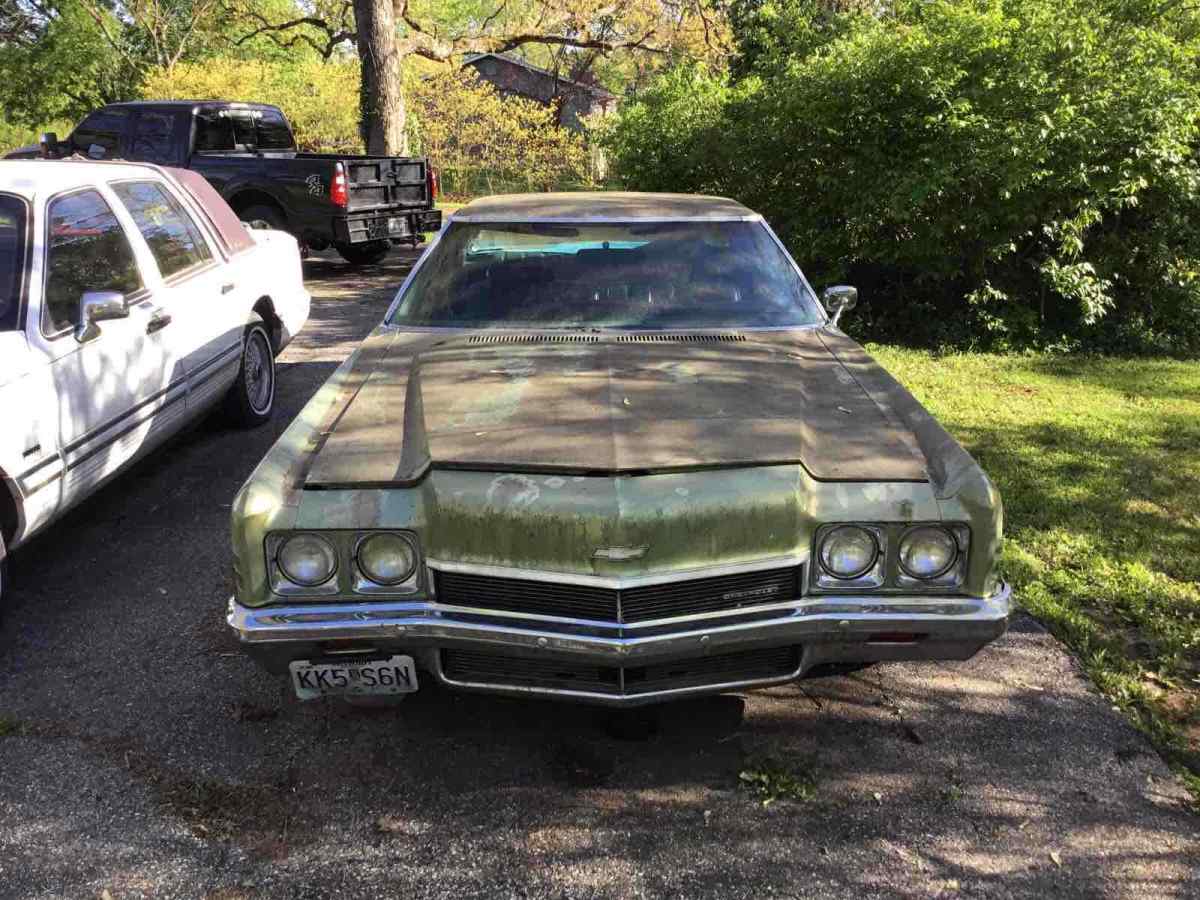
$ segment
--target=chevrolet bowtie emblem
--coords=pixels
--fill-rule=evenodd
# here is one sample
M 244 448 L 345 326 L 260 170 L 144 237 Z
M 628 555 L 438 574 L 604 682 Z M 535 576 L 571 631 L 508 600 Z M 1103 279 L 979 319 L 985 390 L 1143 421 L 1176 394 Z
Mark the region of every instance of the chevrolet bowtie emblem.
M 614 561 L 625 561 L 639 559 L 649 551 L 649 545 L 636 547 L 617 547 L 597 548 L 593 554 L 593 558 Z

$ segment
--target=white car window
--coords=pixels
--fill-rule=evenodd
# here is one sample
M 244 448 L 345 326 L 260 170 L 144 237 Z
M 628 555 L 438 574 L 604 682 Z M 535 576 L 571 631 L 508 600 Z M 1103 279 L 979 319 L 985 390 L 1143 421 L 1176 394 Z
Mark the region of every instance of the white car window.
M 164 279 L 169 278 L 212 259 L 212 253 L 196 223 L 179 202 L 161 184 L 154 182 L 120 182 L 111 186 L 131 215 L 146 241 Z
M 0 331 L 16 330 L 18 323 L 24 267 L 26 207 L 23 201 L 13 195 L 0 195 Z
M 78 322 L 79 303 L 82 294 L 88 291 L 113 290 L 129 296 L 143 289 L 143 282 L 126 235 L 111 209 L 100 194 L 94 190 L 85 190 L 50 200 L 48 208 L 46 276 L 42 313 L 42 329 L 47 336 L 53 336 L 75 326 Z

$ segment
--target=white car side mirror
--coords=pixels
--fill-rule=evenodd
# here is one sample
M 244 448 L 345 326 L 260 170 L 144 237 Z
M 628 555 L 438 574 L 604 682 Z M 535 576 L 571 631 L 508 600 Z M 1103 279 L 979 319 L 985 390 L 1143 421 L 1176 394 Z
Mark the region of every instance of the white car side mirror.
M 76 340 L 82 344 L 99 336 L 101 332 L 98 322 L 129 317 L 129 313 L 124 294 L 116 291 L 103 290 L 105 291 L 89 291 L 82 294 L 79 305 L 79 322 L 75 330 Z

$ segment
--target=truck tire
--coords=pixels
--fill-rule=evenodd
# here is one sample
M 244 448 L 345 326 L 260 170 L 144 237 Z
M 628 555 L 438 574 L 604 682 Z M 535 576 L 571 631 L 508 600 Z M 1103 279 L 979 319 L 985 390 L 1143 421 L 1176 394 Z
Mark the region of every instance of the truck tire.
M 385 258 L 391 249 L 390 241 L 385 240 L 355 244 L 338 244 L 337 249 L 340 255 L 348 262 L 353 265 L 372 265 L 377 264 Z
M 259 426 L 268 422 L 273 414 L 276 385 L 274 357 L 270 336 L 263 322 L 257 318 L 246 328 L 242 349 L 241 359 L 237 379 L 225 397 L 224 408 L 227 417 L 236 427 L 251 428 Z
M 238 213 L 241 220 L 257 227 L 265 226 L 275 230 L 286 231 L 286 220 L 282 213 L 275 207 L 264 204 L 251 205 Z

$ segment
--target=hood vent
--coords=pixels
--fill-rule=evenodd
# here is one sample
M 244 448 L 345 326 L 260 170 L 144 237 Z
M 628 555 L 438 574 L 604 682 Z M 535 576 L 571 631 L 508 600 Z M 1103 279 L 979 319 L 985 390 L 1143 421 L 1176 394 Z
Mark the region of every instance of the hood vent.
M 466 339 L 468 344 L 557 343 L 598 343 L 600 339 L 597 335 L 584 333 L 499 333 L 497 334 L 482 334 L 472 335 Z
M 743 333 L 640 333 L 624 334 L 556 333 L 545 333 L 477 334 L 469 336 L 466 342 L 470 344 L 487 344 L 584 343 L 590 344 L 604 342 L 627 343 L 694 343 L 701 344 L 743 342 L 747 339 Z
M 745 335 L 738 333 L 685 333 L 663 334 L 638 333 L 618 335 L 610 339 L 620 343 L 632 342 L 643 343 L 658 343 L 662 342 L 681 343 L 713 343 L 742 342 L 746 340 Z

